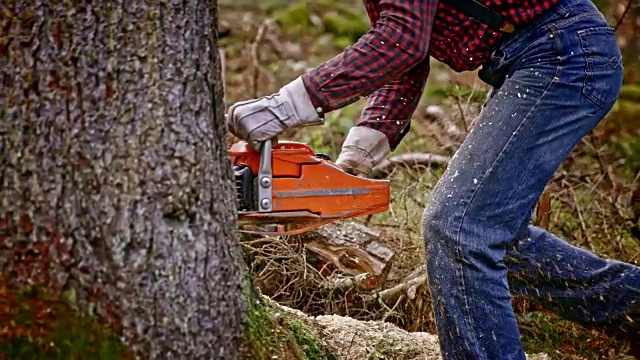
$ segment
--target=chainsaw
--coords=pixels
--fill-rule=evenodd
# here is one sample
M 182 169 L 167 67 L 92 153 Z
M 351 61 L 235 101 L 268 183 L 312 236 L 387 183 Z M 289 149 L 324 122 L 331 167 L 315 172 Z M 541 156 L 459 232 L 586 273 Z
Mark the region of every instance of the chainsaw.
M 390 196 L 390 184 L 388 180 L 377 180 L 358 177 L 347 173 L 332 162 L 329 156 L 320 153 L 316 154 L 309 145 L 297 142 L 280 140 L 274 145 L 271 140 L 264 142 L 259 150 L 255 150 L 244 141 L 234 143 L 229 150 L 235 179 L 239 227 L 241 232 L 265 235 L 294 235 L 303 233 L 338 220 L 359 217 L 388 211 Z

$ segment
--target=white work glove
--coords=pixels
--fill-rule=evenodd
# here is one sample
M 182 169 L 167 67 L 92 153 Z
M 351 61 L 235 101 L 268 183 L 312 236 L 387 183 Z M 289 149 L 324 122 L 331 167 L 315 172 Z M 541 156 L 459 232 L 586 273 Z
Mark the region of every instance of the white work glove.
M 310 99 L 301 77 L 299 77 L 283 87 L 275 94 L 233 104 L 227 111 L 227 122 L 230 133 L 246 141 L 256 150 L 260 149 L 261 143 L 267 140 L 275 139 L 286 130 L 290 128 L 324 124 L 324 119 L 320 118 Z
M 356 126 L 351 128 L 342 146 L 341 152 L 335 163 L 348 173 L 354 175 L 367 178 L 371 177 L 373 168 L 381 162 L 390 151 L 388 140 L 385 134 L 377 130 L 371 128 L 360 126 Z

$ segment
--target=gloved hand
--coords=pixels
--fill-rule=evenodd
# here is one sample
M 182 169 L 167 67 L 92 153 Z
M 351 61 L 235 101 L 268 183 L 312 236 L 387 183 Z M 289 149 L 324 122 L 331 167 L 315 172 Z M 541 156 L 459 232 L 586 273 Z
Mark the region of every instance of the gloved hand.
M 283 87 L 275 94 L 233 104 L 227 111 L 227 123 L 230 132 L 249 143 L 254 149 L 259 150 L 262 142 L 275 138 L 289 128 L 317 125 L 321 125 L 325 122 L 319 115 L 311 102 L 301 76 Z
M 377 130 L 371 128 L 360 126 L 356 126 L 351 128 L 342 146 L 341 152 L 338 157 L 335 163 L 339 166 L 346 172 L 350 174 L 362 177 L 371 177 L 373 168 L 381 162 L 390 151 L 388 140 L 385 134 Z

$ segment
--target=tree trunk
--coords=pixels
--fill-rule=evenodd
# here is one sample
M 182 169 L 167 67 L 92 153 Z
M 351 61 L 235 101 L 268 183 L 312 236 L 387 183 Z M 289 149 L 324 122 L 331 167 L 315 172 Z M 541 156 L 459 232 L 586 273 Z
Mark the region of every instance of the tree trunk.
M 242 260 L 235 233 L 235 198 L 226 144 L 220 64 L 217 49 L 217 2 L 213 0 L 163 1 L 86 1 L 6 0 L 0 9 L 0 273 L 11 285 L 40 284 L 59 293 L 71 291 L 82 309 L 94 308 L 138 353 L 150 358 L 234 359 L 241 349 L 246 302 L 243 292 Z

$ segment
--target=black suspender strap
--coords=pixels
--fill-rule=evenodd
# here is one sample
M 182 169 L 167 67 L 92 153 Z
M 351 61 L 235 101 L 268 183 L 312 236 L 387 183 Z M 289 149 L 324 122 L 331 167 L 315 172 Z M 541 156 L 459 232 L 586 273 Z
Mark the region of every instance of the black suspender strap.
M 505 20 L 501 14 L 492 10 L 483 4 L 475 0 L 439 0 L 443 3 L 459 11 L 484 23 L 494 30 L 506 33 L 513 33 L 515 29 L 513 25 Z

